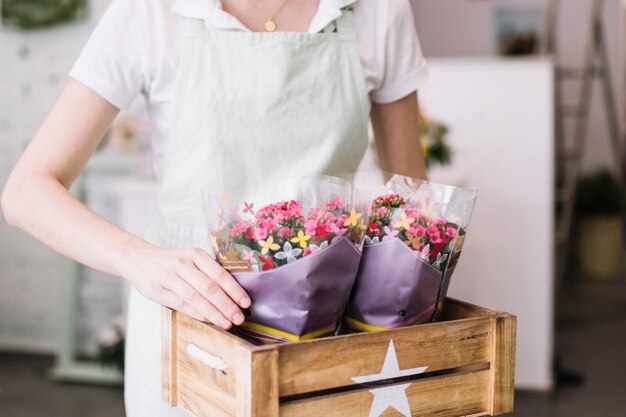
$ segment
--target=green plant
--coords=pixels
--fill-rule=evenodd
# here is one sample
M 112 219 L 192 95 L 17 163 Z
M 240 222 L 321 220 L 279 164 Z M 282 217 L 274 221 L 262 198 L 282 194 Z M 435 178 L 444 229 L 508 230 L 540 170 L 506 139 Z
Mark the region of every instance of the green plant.
M 52 26 L 61 23 L 73 20 L 80 17 L 84 16 L 87 8 L 87 0 L 2 0 L 2 22 L 14 26 L 24 29 L 34 29 Z
M 576 205 L 578 214 L 585 217 L 613 215 L 619 215 L 623 213 L 625 207 L 624 189 L 613 174 L 608 169 L 603 169 L 589 176 L 582 178 L 578 184 Z
M 451 164 L 452 155 L 452 151 L 446 141 L 446 137 L 449 131 L 447 126 L 435 120 L 429 118 L 421 113 L 419 119 L 420 135 L 420 139 L 422 146 L 422 150 L 425 160 L 426 167 L 428 168 L 434 165 L 439 165 L 444 166 Z
M 124 370 L 125 363 L 125 331 L 126 327 L 125 320 L 121 315 L 114 318 L 113 323 L 109 326 L 100 330 L 98 335 L 99 359 L 101 364 L 107 366 L 112 366 L 122 371 Z

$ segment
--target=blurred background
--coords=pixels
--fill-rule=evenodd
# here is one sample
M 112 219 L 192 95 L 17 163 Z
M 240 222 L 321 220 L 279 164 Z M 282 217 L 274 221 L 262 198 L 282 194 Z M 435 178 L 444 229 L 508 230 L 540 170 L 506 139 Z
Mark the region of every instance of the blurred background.
M 480 192 L 465 253 L 452 282 L 451 296 L 518 315 L 516 416 L 626 416 L 626 288 L 624 254 L 623 156 L 626 84 L 626 0 L 411 0 L 418 33 L 429 64 L 430 78 L 419 97 L 423 115 L 419 121 L 431 180 L 479 188 Z M 125 300 L 128 289 L 118 280 L 67 261 L 20 232 L 8 227 L 0 216 L 0 416 L 123 416 L 122 380 Z M 0 187 L 5 183 L 11 169 L 65 85 L 68 71 L 110 0 L 2 0 L 2 25 L 0 29 Z M 150 135 L 139 98 L 131 110 L 120 115 L 73 191 L 95 211 L 134 233 L 143 234 L 156 193 L 148 148 Z M 370 154 L 363 163 L 363 169 L 371 168 L 376 159 Z

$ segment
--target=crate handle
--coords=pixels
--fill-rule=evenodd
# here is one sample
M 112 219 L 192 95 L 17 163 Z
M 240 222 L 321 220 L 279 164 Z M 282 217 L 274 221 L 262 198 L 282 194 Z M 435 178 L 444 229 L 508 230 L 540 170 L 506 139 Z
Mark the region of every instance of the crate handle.
M 223 373 L 227 375 L 229 366 L 227 362 L 220 358 L 216 356 L 210 354 L 193 343 L 189 343 L 187 347 L 187 353 L 192 357 L 196 359 L 211 368 L 219 371 Z

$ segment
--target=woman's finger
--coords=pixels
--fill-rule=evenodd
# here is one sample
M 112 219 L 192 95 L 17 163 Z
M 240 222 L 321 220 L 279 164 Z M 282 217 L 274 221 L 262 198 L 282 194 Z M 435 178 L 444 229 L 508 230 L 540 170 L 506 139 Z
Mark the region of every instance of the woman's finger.
M 194 309 L 174 293 L 171 290 L 163 289 L 159 297 L 159 302 L 163 305 L 170 308 L 188 315 L 189 316 L 201 321 L 205 321 L 208 319 Z
M 179 276 L 185 280 L 189 284 L 233 323 L 239 325 L 243 323 L 244 317 L 240 309 L 226 293 L 220 285 L 212 279 L 207 276 L 193 265 L 182 270 L 178 271 Z
M 204 251 L 198 251 L 197 255 L 194 258 L 194 262 L 198 269 L 211 278 L 224 290 L 226 294 L 242 308 L 246 308 L 250 307 L 251 303 L 250 297 L 234 278 L 230 273 L 229 273 L 214 260 Z
M 231 327 L 232 323 L 210 302 L 181 277 L 177 275 L 176 279 L 172 279 L 168 280 L 164 287 L 173 292 L 181 299 L 204 317 L 204 320 L 208 320 L 220 327 L 227 329 Z

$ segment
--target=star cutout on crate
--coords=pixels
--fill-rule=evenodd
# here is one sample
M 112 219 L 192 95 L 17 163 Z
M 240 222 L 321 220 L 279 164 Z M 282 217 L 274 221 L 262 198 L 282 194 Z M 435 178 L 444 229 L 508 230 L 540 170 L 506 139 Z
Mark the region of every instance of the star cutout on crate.
M 412 383 L 405 383 L 370 390 L 374 397 L 370 411 L 369 417 L 376 417 L 380 416 L 390 407 L 394 408 L 406 417 L 411 417 L 411 412 L 410 407 L 406 393 L 406 390 Z M 376 374 L 359 376 L 352 378 L 354 382 L 362 384 L 394 378 L 409 376 L 424 373 L 428 367 L 420 367 L 400 370 L 393 340 L 390 341 L 381 373 Z

